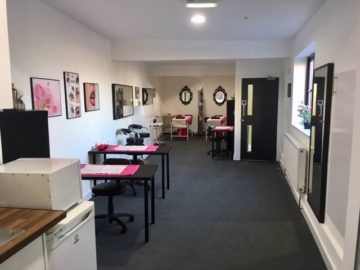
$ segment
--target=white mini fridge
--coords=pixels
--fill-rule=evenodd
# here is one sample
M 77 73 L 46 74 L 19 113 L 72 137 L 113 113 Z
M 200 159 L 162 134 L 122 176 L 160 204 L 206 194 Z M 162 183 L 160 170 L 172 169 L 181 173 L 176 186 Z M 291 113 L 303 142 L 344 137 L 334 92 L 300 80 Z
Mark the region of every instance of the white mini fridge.
M 67 217 L 61 221 L 46 233 L 46 240 L 48 263 L 47 269 L 52 270 L 76 270 L 96 270 L 97 268 L 95 233 L 94 210 L 94 203 L 90 201 L 83 201 L 67 212 Z

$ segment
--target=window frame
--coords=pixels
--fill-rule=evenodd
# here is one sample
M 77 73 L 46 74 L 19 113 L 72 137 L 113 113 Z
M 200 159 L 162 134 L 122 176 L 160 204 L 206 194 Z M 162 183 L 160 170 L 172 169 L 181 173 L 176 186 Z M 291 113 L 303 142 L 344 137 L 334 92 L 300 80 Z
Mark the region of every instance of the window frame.
M 312 83 L 313 82 L 313 78 L 315 61 L 315 53 L 314 53 L 305 58 L 307 59 L 306 66 L 306 77 L 305 81 L 304 98 L 304 104 L 307 105 L 311 106 L 311 100 L 310 96 L 312 95 L 313 85 L 313 83 L 310 84 L 312 85 L 309 85 L 311 81 Z M 312 62 L 312 66 L 311 64 Z

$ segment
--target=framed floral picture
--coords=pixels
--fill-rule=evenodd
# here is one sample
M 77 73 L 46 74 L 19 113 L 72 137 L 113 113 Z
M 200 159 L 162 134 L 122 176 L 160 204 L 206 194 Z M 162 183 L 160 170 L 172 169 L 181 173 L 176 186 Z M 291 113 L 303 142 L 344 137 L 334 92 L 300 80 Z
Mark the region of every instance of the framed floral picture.
M 99 85 L 96 83 L 85 83 L 83 84 L 84 90 L 85 108 L 85 112 L 88 112 L 98 110 L 100 109 L 99 94 Z
M 66 111 L 67 119 L 69 119 L 76 118 L 81 116 L 81 107 L 80 94 L 79 75 L 78 73 L 68 72 L 64 72 L 64 79 L 65 93 Z
M 30 78 L 31 88 L 32 106 L 34 110 L 48 110 L 48 117 L 57 116 L 62 116 L 61 100 L 60 87 L 60 82 L 59 80 L 40 78 L 32 77 Z

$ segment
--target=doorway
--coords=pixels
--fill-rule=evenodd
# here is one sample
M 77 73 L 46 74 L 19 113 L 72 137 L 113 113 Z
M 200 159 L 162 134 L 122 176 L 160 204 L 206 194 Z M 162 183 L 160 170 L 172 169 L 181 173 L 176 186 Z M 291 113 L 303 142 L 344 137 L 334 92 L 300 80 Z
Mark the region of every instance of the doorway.
M 270 77 L 272 78 L 247 78 L 242 80 L 241 120 L 241 159 L 276 161 L 277 126 L 278 96 L 279 78 Z

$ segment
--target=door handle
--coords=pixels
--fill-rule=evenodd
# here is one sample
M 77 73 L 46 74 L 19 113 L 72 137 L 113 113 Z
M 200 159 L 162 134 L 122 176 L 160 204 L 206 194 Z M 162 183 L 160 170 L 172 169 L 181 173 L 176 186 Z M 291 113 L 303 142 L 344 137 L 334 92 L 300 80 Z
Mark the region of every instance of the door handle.
M 241 121 L 243 122 L 246 115 L 245 110 L 246 110 L 247 102 L 246 100 L 242 100 L 241 102 L 242 110 L 242 117 Z
M 307 190 L 308 190 L 308 194 L 312 193 L 313 183 L 313 168 L 314 164 L 313 166 L 314 151 L 312 147 L 310 149 L 310 160 L 309 164 L 310 164 L 309 168 L 309 172 L 308 177 L 309 177 L 308 181 L 308 185 Z
M 317 104 L 320 108 L 319 113 L 319 117 L 322 117 L 323 113 L 323 107 L 324 103 L 323 100 L 319 99 L 317 102 Z

